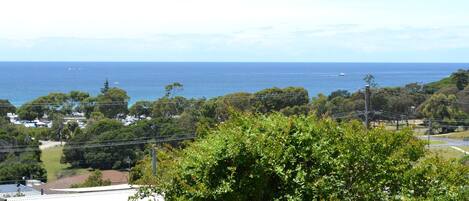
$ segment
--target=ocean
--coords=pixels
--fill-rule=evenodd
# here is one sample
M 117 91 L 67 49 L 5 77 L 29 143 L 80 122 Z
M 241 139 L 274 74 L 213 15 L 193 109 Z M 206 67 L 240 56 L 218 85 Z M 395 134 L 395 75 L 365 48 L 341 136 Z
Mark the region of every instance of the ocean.
M 469 63 L 308 63 L 241 63 L 232 62 L 222 63 L 200 62 L 0 62 L 0 99 L 7 99 L 16 105 L 20 105 L 37 97 L 45 95 L 51 92 L 68 92 L 72 90 L 86 91 L 94 95 L 98 94 L 106 79 L 110 82 L 111 87 L 119 87 L 127 91 L 133 102 L 140 100 L 154 100 L 164 95 L 164 86 L 174 82 L 181 82 L 185 89 L 178 94 L 187 97 L 215 97 L 234 92 L 254 92 L 265 88 L 295 86 L 307 88 L 311 97 L 321 93 L 327 94 L 338 89 L 354 91 L 364 87 L 363 77 L 367 74 L 373 74 L 379 86 L 401 86 L 412 82 L 426 83 L 438 80 L 448 76 L 459 68 L 469 69 Z M 342 72 L 346 76 L 339 76 Z

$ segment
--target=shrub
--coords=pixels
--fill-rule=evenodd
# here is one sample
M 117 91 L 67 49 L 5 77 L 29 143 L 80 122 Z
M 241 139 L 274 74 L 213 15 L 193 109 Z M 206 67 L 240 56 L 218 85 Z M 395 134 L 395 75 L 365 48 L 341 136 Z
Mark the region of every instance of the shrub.
M 166 200 L 250 200 L 254 201 L 275 200 L 384 200 L 417 198 L 428 199 L 448 193 L 452 193 L 456 197 L 463 195 L 469 180 L 454 178 L 457 173 L 467 178 L 468 168 L 456 163 L 447 164 L 443 160 L 435 164 L 435 169 L 428 172 L 423 171 L 428 164 L 432 164 L 432 160 L 420 160 L 425 154 L 423 143 L 413 137 L 410 130 L 394 132 L 379 128 L 368 131 L 358 122 L 340 124 L 330 120 L 317 120 L 313 117 L 297 116 L 287 117 L 276 114 L 271 116 L 238 116 L 211 131 L 203 138 L 196 141 L 181 151 L 164 151 L 159 153 L 159 159 L 157 177 L 151 177 L 149 160 L 138 164 L 137 168 L 145 172 L 137 175 L 135 183 L 151 185 L 151 187 L 141 189 L 135 198 L 148 196 L 154 193 L 164 194 Z M 421 175 L 435 177 L 434 183 L 439 183 L 433 188 L 428 188 L 428 183 L 421 179 Z

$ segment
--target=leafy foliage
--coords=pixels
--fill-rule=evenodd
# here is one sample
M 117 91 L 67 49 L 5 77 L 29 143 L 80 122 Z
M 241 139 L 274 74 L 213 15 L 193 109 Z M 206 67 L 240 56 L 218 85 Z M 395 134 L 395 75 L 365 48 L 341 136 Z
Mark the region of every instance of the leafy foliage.
M 88 167 L 100 169 L 122 169 L 134 164 L 138 160 L 142 159 L 143 152 L 145 151 L 145 142 L 152 138 L 160 136 L 165 136 L 177 134 L 188 134 L 181 126 L 178 119 L 165 119 L 157 118 L 150 120 L 143 120 L 133 125 L 126 127 L 119 121 L 105 118 L 95 122 L 87 127 L 83 132 L 75 133 L 64 147 L 64 154 L 61 160 L 62 163 L 69 163 L 75 167 Z M 142 142 L 137 144 L 99 147 L 92 147 L 86 148 L 86 146 L 106 143 L 110 145 L 125 142 Z
M 468 72 L 464 70 L 461 69 L 456 72 L 452 74 L 452 78 L 454 79 L 456 83 L 456 87 L 460 90 L 462 90 L 468 85 L 469 81 L 469 79 Z
M 22 180 L 23 177 L 40 179 L 46 182 L 46 171 L 40 163 L 40 151 L 38 150 L 39 142 L 31 137 L 27 131 L 15 126 L 0 122 L 0 150 L 1 148 L 0 157 L 0 181 L 8 181 L 12 183 L 16 181 Z
M 119 116 L 120 115 L 126 115 L 128 112 L 128 102 L 130 98 L 127 94 L 127 92 L 121 89 L 117 88 L 111 88 L 106 90 L 106 92 L 101 94 L 97 96 L 97 106 L 96 110 L 100 112 L 105 116 L 109 118 L 115 118 Z
M 178 82 L 175 82 L 171 84 L 165 86 L 165 96 L 163 97 L 168 97 L 168 98 L 174 95 L 178 92 L 183 90 L 183 86 L 182 84 Z
M 277 88 L 273 88 L 262 90 L 254 94 L 254 107 L 256 112 L 264 113 L 268 113 L 272 112 L 279 111 L 284 108 L 299 105 L 304 105 L 308 104 L 309 100 L 308 92 L 304 88 L 288 87 L 289 88 L 281 89 Z
M 438 126 L 442 129 L 440 133 L 444 133 L 453 132 L 455 127 L 451 125 L 460 125 L 464 122 L 456 122 L 467 117 L 467 114 L 462 111 L 456 103 L 457 99 L 455 95 L 446 95 L 439 93 L 432 96 L 422 104 L 420 110 L 424 117 L 428 118 L 437 122 L 436 126 Z
M 153 103 L 154 102 L 148 101 L 137 101 L 136 103 L 131 106 L 129 110 L 129 114 L 135 116 L 139 117 L 142 116 L 149 117 L 151 114 L 151 110 Z
M 423 144 L 412 136 L 409 130 L 393 132 L 378 128 L 367 132 L 359 122 L 339 124 L 330 120 L 318 120 L 311 116 L 295 116 L 287 117 L 277 114 L 269 116 L 254 116 L 250 115 L 236 116 L 208 133 L 206 137 L 195 142 L 182 151 L 170 150 L 159 153 L 158 173 L 155 178 L 148 174 L 148 160 L 141 162 L 136 168 L 144 171 L 139 174 L 134 172 L 133 183 L 150 184 L 152 187 L 142 189 L 136 197 L 145 197 L 154 192 L 164 194 L 166 200 L 343 200 L 386 200 L 400 198 L 420 198 L 424 199 L 449 194 L 454 197 L 460 197 L 466 193 L 469 180 L 457 178 L 453 175 L 462 174 L 467 178 L 468 169 L 457 163 L 448 164 L 443 162 L 434 164 L 435 170 L 426 172 L 424 167 L 437 159 L 421 160 L 425 152 Z M 428 188 L 427 183 L 422 178 L 434 177 L 436 186 Z
M 422 114 L 426 117 L 429 118 L 441 120 L 444 119 L 457 119 L 457 118 L 462 116 L 463 115 L 455 103 L 456 101 L 456 96 L 453 95 L 435 94 L 422 104 L 421 109 Z
M 373 87 L 373 88 L 378 86 L 375 80 L 375 77 L 371 74 L 367 74 L 363 79 L 368 86 Z
M 81 111 L 80 103 L 85 100 L 89 97 L 89 94 L 84 92 L 77 91 L 73 91 L 68 94 L 62 93 L 51 93 L 45 96 L 42 96 L 36 99 L 22 105 L 17 111 L 19 118 L 26 120 L 30 120 L 39 119 L 43 118 L 45 115 L 50 116 L 57 114 L 64 114 L 62 115 L 70 114 L 75 111 Z
M 8 112 L 9 113 L 14 113 L 16 111 L 16 107 L 9 102 L 9 101 L 4 99 L 0 99 L 0 118 L 2 118 L 6 116 Z

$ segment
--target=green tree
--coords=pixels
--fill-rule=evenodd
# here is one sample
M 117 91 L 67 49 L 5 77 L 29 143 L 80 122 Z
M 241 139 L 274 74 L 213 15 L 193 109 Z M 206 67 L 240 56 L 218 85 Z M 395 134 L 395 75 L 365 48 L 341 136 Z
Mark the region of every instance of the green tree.
M 42 119 L 45 115 L 50 116 L 59 113 L 64 114 L 68 114 L 71 112 L 71 108 L 67 103 L 69 102 L 70 98 L 68 94 L 60 93 L 51 93 L 47 95 L 39 97 L 32 101 L 25 103 L 17 110 L 19 118 L 27 120 Z
M 399 197 L 404 198 L 429 199 L 435 195 L 461 196 L 469 182 L 463 177 L 444 178 L 447 173 L 468 175 L 468 168 L 456 164 L 446 167 L 442 164 L 434 164 L 443 172 L 434 171 L 422 177 L 418 168 L 426 164 L 419 161 L 425 154 L 424 144 L 414 137 L 410 130 L 395 132 L 380 128 L 367 131 L 359 122 L 339 124 L 330 120 L 318 120 L 314 117 L 286 117 L 281 115 L 261 116 L 240 115 L 226 122 L 182 150 L 167 149 L 158 153 L 158 170 L 156 178 L 150 175 L 149 159 L 141 163 L 135 168 L 141 173 L 132 172 L 132 182 L 145 185 L 134 198 L 145 197 L 155 192 L 165 195 L 165 200 L 225 200 L 229 201 L 244 200 L 260 201 L 267 200 L 392 200 Z M 435 188 L 427 186 L 423 179 L 433 174 L 437 175 L 441 182 Z M 411 194 L 417 190 L 424 190 L 418 194 Z
M 68 141 L 70 139 L 75 135 L 80 133 L 81 131 L 80 127 L 79 129 L 79 124 L 75 121 L 71 121 L 66 123 L 61 134 L 61 138 Z
M 64 119 L 64 115 L 60 114 L 57 114 L 53 116 L 52 125 L 50 132 L 51 132 L 51 136 L 54 136 L 54 139 L 57 140 L 61 141 L 66 139 L 65 135 L 63 135 L 68 133 L 64 133 L 64 125 L 65 121 Z
M 279 111 L 284 108 L 289 107 L 305 105 L 309 103 L 309 97 L 308 92 L 304 88 L 294 87 L 289 87 L 283 89 L 277 88 L 273 88 L 265 89 L 255 93 L 253 99 L 253 107 L 256 112 L 265 113 L 269 113 Z
M 0 118 L 4 117 L 8 114 L 6 113 L 14 113 L 16 111 L 16 107 L 9 102 L 9 101 L 4 99 L 0 99 Z
M 463 90 L 468 84 L 469 83 L 469 79 L 468 72 L 464 70 L 461 69 L 456 72 L 452 74 L 452 77 L 456 83 L 456 85 L 459 90 Z
M 175 82 L 171 84 L 165 86 L 165 97 L 169 97 L 173 96 L 178 92 L 183 90 L 183 86 L 182 84 L 178 82 Z
M 149 101 L 137 101 L 136 103 L 131 106 L 129 110 L 129 114 L 135 116 L 139 117 L 142 116 L 149 117 L 151 114 L 153 102 Z
M 363 79 L 367 85 L 373 88 L 377 87 L 378 86 L 375 80 L 375 77 L 371 74 L 367 74 Z
M 215 99 L 216 108 L 215 109 L 215 114 L 214 118 L 217 122 L 221 122 L 225 121 L 230 118 L 229 117 L 232 111 L 245 112 L 251 112 L 253 109 L 254 100 L 254 96 L 252 94 L 248 93 L 244 93 L 240 92 L 242 93 L 235 93 L 226 95 Z
M 77 91 L 72 91 L 69 93 L 69 97 L 70 97 L 72 101 L 76 102 L 80 102 L 84 100 L 89 97 L 90 97 L 89 93 L 85 92 Z
M 43 167 L 40 162 L 36 161 L 29 161 L 19 160 L 16 158 L 14 158 L 15 161 L 7 161 L 0 164 L 0 181 L 10 181 L 11 183 L 15 183 L 15 181 L 23 181 L 23 177 L 41 180 L 42 182 L 47 182 L 47 171 Z
M 92 152 L 96 149 L 80 149 L 80 147 L 85 145 L 88 143 L 99 143 L 99 140 L 95 140 L 101 135 L 107 132 L 118 130 L 124 127 L 120 121 L 114 120 L 103 118 L 105 119 L 98 120 L 92 124 L 89 124 L 87 128 L 82 132 L 78 132 L 69 139 L 67 143 L 64 147 L 63 155 L 61 159 L 61 163 L 69 163 L 75 167 L 89 167 L 93 161 L 89 161 L 84 155 L 90 155 L 89 152 Z M 111 140 L 118 140 L 116 136 L 116 139 Z M 112 168 L 112 164 L 107 164 L 111 165 Z
M 333 92 L 328 96 L 328 99 L 329 101 L 337 97 L 349 98 L 351 96 L 350 92 L 349 92 L 346 90 L 337 90 Z
M 67 104 L 68 108 L 69 107 L 71 108 L 69 110 L 72 112 L 86 112 L 84 109 L 83 104 L 82 104 L 85 100 L 89 100 L 90 96 L 89 93 L 85 92 L 77 91 L 71 91 L 69 94 L 69 101 Z
M 463 113 L 458 107 L 456 102 L 457 100 L 455 95 L 434 94 L 426 101 L 421 105 L 420 112 L 427 118 L 439 120 L 445 120 L 456 119 L 462 116 Z
M 85 113 L 85 117 L 90 118 L 92 113 L 97 111 L 97 105 L 96 107 L 97 98 L 95 97 L 88 97 L 83 100 L 78 107 L 79 107 L 77 110 Z
M 38 179 L 46 182 L 46 170 L 41 166 L 40 156 L 41 152 L 39 149 L 39 143 L 37 138 L 32 138 L 27 130 L 22 127 L 18 127 L 13 125 L 0 123 L 0 181 L 10 183 L 15 183 L 15 181 L 23 180 L 23 177 Z
M 459 124 L 462 122 L 456 122 L 462 119 L 465 119 L 467 115 L 458 107 L 456 96 L 452 95 L 447 95 L 438 93 L 433 95 L 421 105 L 419 109 L 423 116 L 435 122 L 433 125 L 439 127 L 441 130 L 438 132 L 443 133 L 453 132 L 455 129 L 455 124 Z
M 154 102 L 152 106 L 152 116 L 156 118 L 172 118 L 182 114 L 184 111 L 189 105 L 189 101 L 185 98 L 180 96 L 172 97 L 168 97 L 164 97 L 159 99 Z
M 127 94 L 127 92 L 121 89 L 117 88 L 110 88 L 105 93 L 98 95 L 96 105 L 97 103 L 97 110 L 103 114 L 108 118 L 116 118 L 120 116 L 121 115 L 126 115 L 128 112 L 128 102 L 130 98 Z
M 104 85 L 102 89 L 101 87 L 101 92 L 102 94 L 106 94 L 110 88 L 108 79 L 106 79 L 104 83 Z
M 24 104 L 17 110 L 18 116 L 19 118 L 25 120 L 34 120 L 34 119 L 43 117 L 45 113 L 45 109 L 46 110 L 43 105 L 40 105 L 40 103 L 34 102 L 29 102 Z
M 162 136 L 168 136 L 179 134 L 188 134 L 190 128 L 186 130 L 181 121 L 184 118 L 154 118 L 150 120 L 141 120 L 130 126 L 125 126 L 119 121 L 104 118 L 88 125 L 87 128 L 82 131 L 78 129 L 70 138 L 64 148 L 64 154 L 61 160 L 62 163 L 69 163 L 76 167 L 88 167 L 100 169 L 118 169 L 127 168 L 142 158 L 146 142 L 150 139 Z M 110 145 L 121 144 L 118 146 L 93 147 L 83 148 L 89 145 L 104 144 L 110 144 Z M 128 142 L 135 142 L 138 144 L 124 144 Z M 172 145 L 178 145 L 176 142 Z
M 406 85 L 404 86 L 406 87 L 404 87 L 406 91 L 412 94 L 419 93 L 423 93 L 424 91 L 424 86 L 418 83 L 411 83 Z
M 329 114 L 330 112 L 328 106 L 328 97 L 322 94 L 318 94 L 318 96 L 317 97 L 313 97 L 312 102 L 312 109 L 314 113 L 317 117 L 323 117 Z

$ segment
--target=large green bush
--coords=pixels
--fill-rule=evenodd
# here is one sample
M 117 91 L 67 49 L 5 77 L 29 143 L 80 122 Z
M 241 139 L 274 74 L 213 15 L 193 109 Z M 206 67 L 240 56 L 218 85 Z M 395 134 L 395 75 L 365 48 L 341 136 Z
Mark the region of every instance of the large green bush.
M 204 137 L 189 145 L 183 151 L 165 151 L 159 153 L 158 174 L 152 178 L 148 159 L 139 163 L 130 176 L 134 183 L 150 185 L 141 189 L 137 197 L 144 197 L 156 192 L 165 195 L 165 200 L 249 200 L 253 201 L 280 200 L 376 200 L 445 198 L 457 200 L 467 189 L 468 168 L 458 163 L 447 163 L 440 161 L 434 164 L 426 160 L 420 160 L 425 154 L 424 144 L 414 138 L 409 130 L 394 132 L 379 128 L 368 131 L 358 122 L 339 124 L 331 120 L 318 120 L 313 117 L 286 117 L 279 114 L 269 116 L 238 116 L 210 131 Z M 432 165 L 433 169 L 426 170 L 428 165 Z
M 0 184 L 7 183 L 14 183 L 21 180 L 24 178 L 31 179 L 31 178 L 46 181 L 46 171 L 41 164 L 40 157 L 41 152 L 39 149 L 39 141 L 31 137 L 32 132 L 29 132 L 30 130 L 18 126 L 12 125 L 2 119 L 0 122 Z
M 69 163 L 74 167 L 102 169 L 123 169 L 133 165 L 136 161 L 141 160 L 145 149 L 145 144 L 149 143 L 150 139 L 161 137 L 163 136 L 168 137 L 172 135 L 184 134 L 188 133 L 182 127 L 179 119 L 165 119 L 155 118 L 151 120 L 142 120 L 129 126 L 125 126 L 119 121 L 104 118 L 96 121 L 81 132 L 72 135 L 64 147 L 64 152 L 60 162 L 65 163 Z M 106 145 L 104 146 L 95 146 L 97 145 Z

